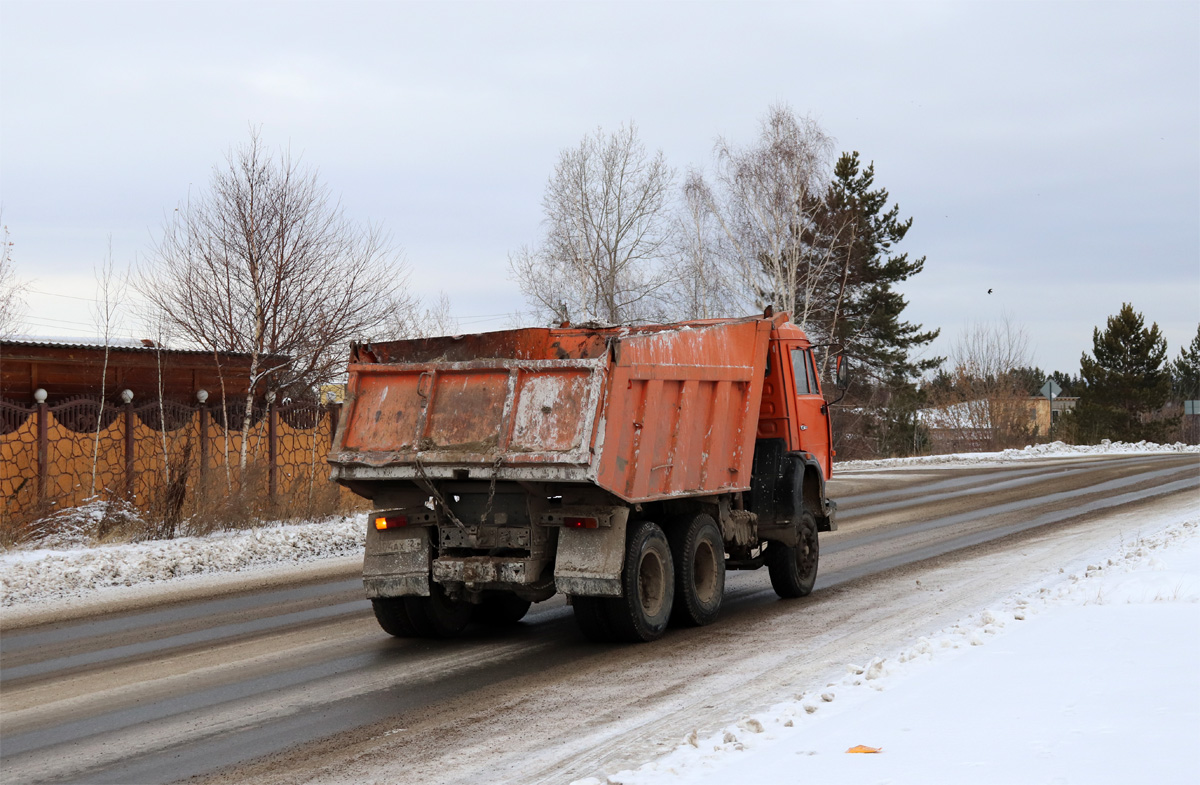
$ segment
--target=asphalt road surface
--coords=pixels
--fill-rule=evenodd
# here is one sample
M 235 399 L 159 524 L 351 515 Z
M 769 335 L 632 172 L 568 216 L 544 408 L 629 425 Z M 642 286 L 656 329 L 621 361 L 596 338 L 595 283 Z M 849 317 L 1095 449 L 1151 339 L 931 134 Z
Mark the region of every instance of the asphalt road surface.
M 1166 510 L 1200 509 L 1200 455 L 1166 454 L 1023 461 L 996 467 L 872 470 L 841 476 L 830 488 L 841 507 L 839 532 L 821 535 L 821 574 L 811 597 L 785 601 L 773 594 L 766 571 L 729 572 L 721 619 L 707 628 L 674 631 L 650 645 L 598 645 L 583 641 L 561 596 L 535 606 L 523 623 L 505 631 L 470 628 L 464 638 L 448 641 L 398 640 L 381 633 L 364 598 L 356 566 L 296 573 L 294 581 L 241 590 L 235 577 L 219 596 L 162 595 L 159 602 L 131 611 L 66 610 L 49 623 L 6 622 L 0 637 L 0 781 L 15 783 L 309 782 L 560 783 L 636 765 L 677 742 L 692 729 L 710 730 L 811 687 L 834 670 L 931 632 L 1115 535 L 1137 537 L 1138 522 Z

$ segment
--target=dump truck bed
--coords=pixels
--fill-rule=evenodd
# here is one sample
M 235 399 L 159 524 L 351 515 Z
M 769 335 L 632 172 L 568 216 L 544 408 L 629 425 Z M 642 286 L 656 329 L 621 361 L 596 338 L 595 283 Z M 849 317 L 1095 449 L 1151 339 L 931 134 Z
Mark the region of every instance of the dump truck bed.
M 594 484 L 630 502 L 748 490 L 772 319 L 753 318 L 640 328 L 530 329 L 355 346 L 352 351 L 345 407 L 330 458 L 334 480 L 359 484 L 413 479 L 500 480 Z

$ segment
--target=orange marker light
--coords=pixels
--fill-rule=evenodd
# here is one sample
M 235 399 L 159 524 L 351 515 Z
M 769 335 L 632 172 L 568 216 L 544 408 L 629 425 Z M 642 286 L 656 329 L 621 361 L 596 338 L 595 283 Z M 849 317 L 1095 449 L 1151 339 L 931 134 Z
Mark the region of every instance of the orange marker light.
M 380 516 L 375 518 L 375 528 L 378 530 L 388 530 L 403 527 L 407 525 L 407 516 Z
M 564 526 L 572 528 L 594 529 L 598 528 L 598 519 L 590 517 L 565 516 L 563 520 Z

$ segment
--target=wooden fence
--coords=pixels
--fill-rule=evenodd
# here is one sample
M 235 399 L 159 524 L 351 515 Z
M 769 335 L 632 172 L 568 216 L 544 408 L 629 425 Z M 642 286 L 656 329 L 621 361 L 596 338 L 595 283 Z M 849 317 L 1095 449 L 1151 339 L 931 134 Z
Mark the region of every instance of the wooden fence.
M 186 517 L 215 496 L 228 498 L 244 492 L 253 493 L 262 507 L 285 517 L 302 516 L 317 496 L 330 493 L 326 460 L 340 407 L 301 403 L 254 407 L 247 436 L 247 472 L 239 471 L 244 404 L 190 406 L 168 401 L 104 406 L 97 398 L 79 397 L 61 403 L 24 405 L 0 398 L 0 516 L 8 525 L 81 504 L 91 499 L 126 499 L 140 510 L 161 517 Z

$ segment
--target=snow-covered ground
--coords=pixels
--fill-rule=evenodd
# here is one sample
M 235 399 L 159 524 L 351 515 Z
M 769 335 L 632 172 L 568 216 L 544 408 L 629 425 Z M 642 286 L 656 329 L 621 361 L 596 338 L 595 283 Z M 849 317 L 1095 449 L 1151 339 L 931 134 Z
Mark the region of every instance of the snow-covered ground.
M 123 587 L 157 588 L 168 582 L 177 584 L 207 577 L 280 568 L 303 569 L 315 562 L 350 557 L 360 558 L 366 541 L 363 515 L 294 524 L 273 524 L 252 529 L 220 532 L 208 536 L 58 549 L 16 549 L 0 554 L 0 606 L 51 604 L 102 594 Z
M 1200 734 L 1200 498 L 1194 498 L 1179 512 L 1139 522 L 1137 533 L 1086 555 L 1080 569 L 1050 576 L 1038 584 L 1014 588 L 1013 595 L 897 651 L 881 651 L 873 660 L 851 663 L 788 699 L 707 736 L 689 735 L 672 751 L 633 770 L 605 774 L 608 782 L 629 785 L 692 785 L 701 783 L 982 782 L 1197 782 L 1191 750 Z M 138 595 L 229 580 L 236 576 L 352 568 L 361 557 L 365 525 L 362 516 L 219 533 L 207 537 L 59 549 L 13 550 L 0 554 L 0 619 L 120 595 Z M 1085 448 L 1054 444 L 1009 451 L 839 464 L 838 472 L 983 464 L 1082 455 L 1200 451 L 1194 446 L 1115 443 Z M 858 745 L 880 750 L 863 754 L 846 753 Z
M 313 562 L 361 555 L 366 533 L 361 515 L 344 518 L 293 524 L 278 524 L 199 537 L 82 547 L 16 549 L 0 553 L 0 607 L 69 601 L 122 587 L 160 587 L 166 582 L 180 582 L 195 578 L 308 565 Z M 838 463 L 834 473 L 883 468 L 892 470 L 934 464 L 941 466 L 968 466 L 1042 458 L 1158 452 L 1200 452 L 1200 445 L 1105 442 L 1095 446 L 1072 446 L 1060 442 L 992 453 L 973 453 Z
M 1016 461 L 1089 455 L 1124 455 L 1138 453 L 1173 453 L 1200 452 L 1200 445 L 1187 445 L 1182 443 L 1164 444 L 1143 441 L 1135 443 L 1115 442 L 1105 440 L 1099 445 L 1069 445 L 1060 441 L 995 452 L 960 453 L 887 459 L 847 461 L 835 463 L 833 473 L 879 468 L 895 469 L 907 466 L 925 466 L 929 465 L 950 466 L 958 465 L 967 466 L 992 464 Z
M 295 524 L 275 524 L 252 529 L 221 532 L 204 537 L 185 537 L 172 540 L 53 548 L 15 549 L 0 553 L 0 607 L 47 605 L 103 595 L 123 587 L 126 595 L 130 587 L 160 588 L 225 574 L 304 567 L 314 562 L 361 556 L 366 531 L 361 515 Z M 917 468 L 933 464 L 946 467 L 1001 463 L 1044 458 L 1158 452 L 1200 452 L 1200 445 L 1106 442 L 1099 445 L 1075 446 L 1059 442 L 991 453 L 968 453 L 908 458 L 836 463 L 835 474 L 875 469 Z
M 1200 499 L 1180 513 L 1145 523 L 1137 539 L 1127 537 L 1089 555 L 1084 569 L 1050 577 L 901 650 L 856 663 L 805 692 L 707 736 L 689 735 L 671 752 L 638 768 L 606 776 L 611 785 L 696 785 L 736 783 L 1082 783 L 1196 783 L 1198 770 L 1193 751 L 1200 736 Z M 590 778 L 575 785 L 598 785 L 606 780 Z

